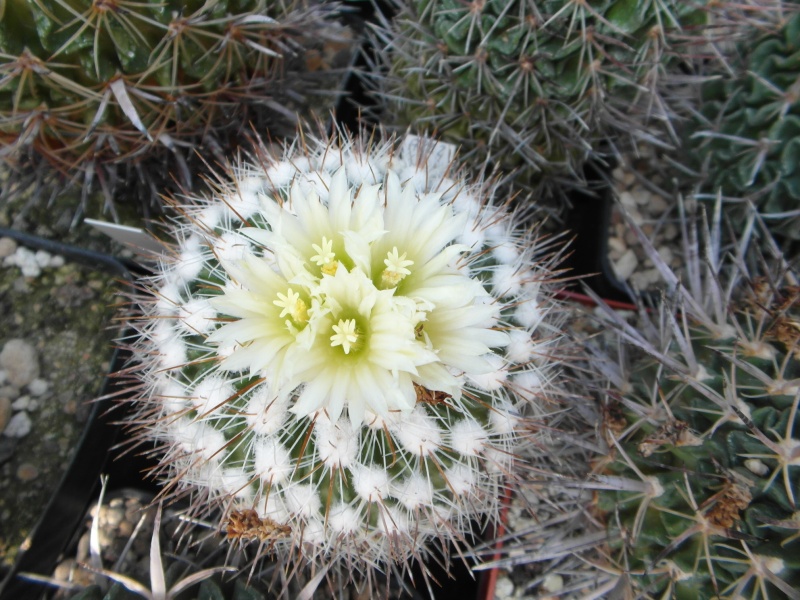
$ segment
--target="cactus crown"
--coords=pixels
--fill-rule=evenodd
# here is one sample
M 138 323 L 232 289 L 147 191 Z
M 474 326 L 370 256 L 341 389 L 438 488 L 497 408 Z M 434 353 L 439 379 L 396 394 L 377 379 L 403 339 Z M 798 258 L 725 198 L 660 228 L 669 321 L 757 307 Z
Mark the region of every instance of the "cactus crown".
M 442 148 L 342 139 L 304 140 L 279 158 L 263 151 L 253 163 L 241 162 L 211 196 L 182 205 L 173 233 L 177 245 L 151 282 L 151 296 L 139 300 L 143 313 L 134 347 L 144 392 L 139 392 L 138 437 L 154 440 L 164 454 L 161 470 L 170 483 L 166 493 L 192 492 L 194 514 L 215 512 L 232 541 L 258 541 L 261 554 L 271 551 L 326 568 L 357 572 L 393 563 L 406 570 L 409 558 L 425 556 L 428 539 L 469 545 L 472 518 L 485 523 L 496 519 L 504 490 L 513 483 L 514 457 L 526 419 L 548 390 L 552 362 L 546 352 L 558 335 L 547 327 L 548 249 L 515 228 L 508 213 L 459 180 Z

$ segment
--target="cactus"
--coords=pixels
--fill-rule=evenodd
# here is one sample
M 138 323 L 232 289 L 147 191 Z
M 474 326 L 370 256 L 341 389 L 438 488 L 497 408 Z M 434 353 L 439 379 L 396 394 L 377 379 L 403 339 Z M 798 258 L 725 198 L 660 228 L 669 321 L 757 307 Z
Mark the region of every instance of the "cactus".
M 720 259 L 718 228 L 706 237 L 706 251 L 690 253 L 683 285 L 654 252 L 650 253 L 674 291 L 672 302 L 665 304 L 651 323 L 635 330 L 619 316 L 607 313 L 628 344 L 645 352 L 636 353 L 621 386 L 613 386 L 605 399 L 603 427 L 610 452 L 596 464 L 596 511 L 606 522 L 612 541 L 608 552 L 638 597 L 705 598 L 797 598 L 800 585 L 798 502 L 800 494 L 800 386 L 800 292 L 796 271 L 780 261 L 770 270 L 747 267 L 753 254 L 744 240 L 728 259 Z
M 786 6 L 786 16 L 771 27 L 753 32 L 750 40 L 737 46 L 740 55 L 730 59 L 731 73 L 719 76 L 703 86 L 700 116 L 687 131 L 693 138 L 689 143 L 694 159 L 709 176 L 701 183 L 701 193 L 712 198 L 719 193 L 728 201 L 742 203 L 750 200 L 777 231 L 797 240 L 800 209 L 800 65 L 800 13 L 797 6 Z M 740 215 L 747 211 L 733 209 Z
M 707 16 L 702 2 L 645 2 L 613 1 L 595 2 L 512 0 L 431 0 L 397 1 L 397 14 L 392 23 L 386 22 L 374 32 L 380 46 L 387 48 L 375 62 L 387 70 L 384 74 L 375 68 L 374 85 L 388 112 L 403 126 L 434 131 L 464 147 L 466 156 L 506 167 L 526 165 L 530 184 L 553 179 L 565 182 L 583 177 L 583 161 L 624 143 L 623 138 L 654 140 L 668 130 L 673 111 L 663 92 L 663 80 L 685 62 L 673 47 L 676 36 L 691 38 Z
M 412 559 L 430 555 L 429 540 L 447 557 L 448 544 L 469 547 L 474 519 L 485 526 L 497 519 L 501 495 L 514 483 L 515 455 L 531 416 L 542 413 L 537 401 L 548 396 L 557 360 L 550 355 L 559 337 L 550 296 L 554 241 L 538 241 L 514 223 L 515 216 L 492 202 L 491 189 L 463 183 L 445 148 L 410 138 L 398 149 L 393 142 L 342 137 L 319 140 L 304 138 L 278 156 L 262 147 L 253 160 L 240 162 L 209 196 L 182 203 L 172 233 L 175 244 L 138 300 L 142 313 L 132 345 L 136 361 L 129 371 L 137 376 L 137 413 L 132 422 L 137 443 L 155 443 L 167 495 L 191 494 L 194 516 L 217 519 L 233 543 L 259 541 L 257 555 L 270 553 L 351 577 L 376 567 L 405 573 Z
M 263 126 L 266 117 L 278 114 L 290 125 L 272 134 L 290 135 L 296 129 L 293 112 L 300 111 L 312 88 L 302 72 L 324 68 L 327 50 L 344 37 L 342 26 L 333 21 L 336 5 L 281 3 L 252 0 L 133 2 L 126 0 L 7 0 L 0 5 L 0 135 L 3 145 L 0 155 L 14 166 L 31 156 L 43 158 L 71 178 L 83 171 L 87 183 L 99 179 L 106 189 L 119 177 L 129 184 L 143 178 L 148 185 L 160 185 L 155 170 L 166 180 L 174 176 L 189 186 L 193 149 L 202 143 L 212 149 L 228 146 L 229 138 L 254 125 Z M 148 158 L 147 169 L 140 164 Z

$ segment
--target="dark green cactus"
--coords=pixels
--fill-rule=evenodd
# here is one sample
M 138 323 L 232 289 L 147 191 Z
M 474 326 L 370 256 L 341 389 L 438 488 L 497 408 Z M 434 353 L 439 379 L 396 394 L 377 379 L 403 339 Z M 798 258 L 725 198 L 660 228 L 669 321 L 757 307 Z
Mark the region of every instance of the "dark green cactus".
M 695 121 L 689 132 L 693 137 L 691 143 L 708 179 L 701 187 L 703 193 L 713 198 L 717 193 L 733 201 L 751 200 L 777 231 L 796 239 L 800 236 L 800 149 L 800 13 L 794 12 L 775 28 L 757 36 L 732 63 L 732 75 L 720 77 L 707 83 L 702 90 L 702 120 Z M 782 213 L 793 212 L 793 218 L 786 218 Z M 733 212 L 740 214 L 746 212 L 742 209 Z
M 646 353 L 634 359 L 624 385 L 608 394 L 605 408 L 604 431 L 610 452 L 596 464 L 596 507 L 610 530 L 610 555 L 638 598 L 797 598 L 800 587 L 800 423 L 800 290 L 795 272 L 780 264 L 772 275 L 756 277 L 706 251 L 707 264 L 691 260 L 685 274 L 686 288 L 672 275 L 676 301 L 663 309 L 652 327 L 634 330 L 619 317 L 613 317 L 624 338 Z
M 619 144 L 622 137 L 653 139 L 671 117 L 671 109 L 662 94 L 661 79 L 684 62 L 671 45 L 676 33 L 689 38 L 708 16 L 702 2 L 655 2 L 611 1 L 593 2 L 514 0 L 397 0 L 397 17 L 376 30 L 376 36 L 387 49 L 383 56 L 389 72 L 377 76 L 377 85 L 391 116 L 404 126 L 438 131 L 443 137 L 463 145 L 468 156 L 508 166 L 527 165 L 532 180 L 581 176 L 584 159 L 600 152 L 602 144 Z

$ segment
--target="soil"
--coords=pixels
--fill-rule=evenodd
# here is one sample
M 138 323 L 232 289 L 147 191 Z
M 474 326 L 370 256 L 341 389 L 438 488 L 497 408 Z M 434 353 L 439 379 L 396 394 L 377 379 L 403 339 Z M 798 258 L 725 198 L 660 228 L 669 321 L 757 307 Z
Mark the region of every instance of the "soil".
M 0 331 L 0 348 L 10 339 L 26 340 L 35 349 L 40 371 L 37 395 L 29 387 L 0 386 L 0 396 L 4 395 L 15 409 L 13 414 L 25 413 L 30 420 L 30 432 L 20 436 L 0 435 L 0 567 L 8 569 L 52 497 L 76 447 L 91 411 L 91 400 L 99 394 L 104 375 L 108 372 L 113 340 L 116 335 L 113 319 L 119 286 L 114 275 L 69 262 L 57 267 L 45 267 L 38 276 L 24 276 L 18 266 L 2 264 L 0 259 L 0 313 L 3 325 Z

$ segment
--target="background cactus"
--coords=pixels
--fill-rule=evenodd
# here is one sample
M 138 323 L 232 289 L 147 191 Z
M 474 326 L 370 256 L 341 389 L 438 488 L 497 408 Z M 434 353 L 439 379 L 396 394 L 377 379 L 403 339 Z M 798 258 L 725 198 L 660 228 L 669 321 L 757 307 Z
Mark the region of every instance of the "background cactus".
M 719 228 L 705 236 L 704 251 L 688 253 L 687 267 L 680 280 L 652 253 L 674 294 L 652 321 L 635 329 L 620 316 L 607 312 L 631 350 L 631 363 L 605 397 L 603 428 L 609 451 L 595 466 L 596 508 L 612 536 L 609 554 L 620 575 L 620 585 L 630 586 L 637 597 L 712 598 L 797 598 L 800 581 L 797 493 L 800 489 L 800 422 L 798 415 L 800 368 L 800 293 L 796 271 L 777 259 L 770 270 L 745 267 L 760 260 L 746 239 L 724 259 L 719 249 Z
M 387 71 L 376 69 L 374 84 L 386 111 L 399 126 L 431 130 L 464 147 L 464 157 L 478 164 L 486 159 L 492 164 L 528 167 L 526 182 L 538 188 L 540 182 L 556 180 L 572 187 L 583 178 L 584 160 L 627 147 L 627 140 L 644 140 L 665 146 L 673 135 L 671 128 L 672 109 L 664 82 L 692 61 L 691 43 L 708 18 L 703 2 L 643 2 L 613 1 L 593 2 L 513 0 L 412 0 L 396 2 L 396 17 L 374 31 L 382 50 L 376 63 Z
M 517 226 L 519 218 L 492 203 L 491 191 L 463 183 L 442 145 L 342 139 L 303 139 L 280 156 L 262 150 L 254 160 L 240 163 L 209 197 L 181 205 L 172 235 L 177 242 L 138 302 L 144 314 L 136 325 L 137 410 L 132 423 L 137 443 L 155 443 L 168 495 L 191 494 L 194 515 L 218 520 L 233 542 L 259 541 L 258 555 L 276 551 L 279 557 L 354 577 L 359 571 L 374 584 L 373 566 L 404 574 L 413 560 L 438 552 L 449 565 L 449 544 L 469 547 L 474 519 L 484 525 L 496 521 L 504 491 L 514 484 L 516 450 L 531 428 L 528 418 L 540 414 L 558 361 L 553 352 L 559 337 L 549 289 L 556 246 Z
M 0 133 L 3 145 L 0 155 L 13 165 L 24 161 L 30 154 L 41 157 L 73 179 L 82 172 L 85 184 L 99 180 L 103 190 L 112 188 L 119 178 L 127 184 L 141 182 L 144 195 L 153 200 L 164 183 L 176 178 L 188 187 L 196 150 L 202 148 L 206 162 L 222 162 L 232 138 L 235 146 L 252 125 L 263 131 L 269 123 L 272 135 L 291 135 L 295 129 L 297 112 L 306 114 L 310 95 L 319 95 L 319 89 L 335 89 L 336 82 L 321 80 L 320 71 L 331 67 L 340 44 L 347 45 L 350 33 L 333 19 L 338 13 L 336 4 L 308 3 L 269 3 L 265 0 L 134 2 L 126 0 L 43 0 L 39 2 L 8 0 L 0 5 Z
M 687 132 L 692 138 L 689 144 L 702 176 L 700 191 L 704 196 L 714 198 L 718 192 L 729 202 L 752 202 L 775 231 L 796 239 L 800 234 L 800 122 L 800 13 L 796 4 L 789 4 L 774 22 L 751 31 L 750 39 L 736 45 L 728 60 L 730 71 L 718 75 L 703 85 L 699 116 L 691 124 Z M 732 211 L 741 215 L 747 211 L 740 207 Z M 743 218 L 738 218 L 736 225 L 743 223 Z

